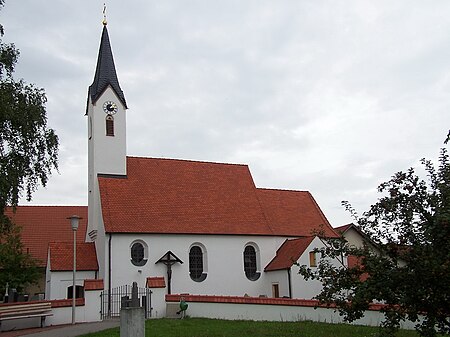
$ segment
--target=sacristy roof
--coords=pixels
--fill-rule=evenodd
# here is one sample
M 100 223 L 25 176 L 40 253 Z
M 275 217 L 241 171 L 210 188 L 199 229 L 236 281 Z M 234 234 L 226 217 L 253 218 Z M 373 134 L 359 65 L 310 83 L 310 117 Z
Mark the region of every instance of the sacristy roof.
M 275 256 L 269 264 L 265 267 L 264 271 L 271 271 L 289 269 L 300 257 L 305 251 L 314 239 L 314 237 L 302 237 L 304 238 L 291 239 L 287 239 L 277 251 Z

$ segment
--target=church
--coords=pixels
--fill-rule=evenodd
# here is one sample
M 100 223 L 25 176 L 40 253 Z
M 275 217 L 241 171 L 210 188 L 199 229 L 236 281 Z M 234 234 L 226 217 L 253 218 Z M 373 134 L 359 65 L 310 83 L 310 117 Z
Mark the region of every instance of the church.
M 310 193 L 306 191 L 269 189 L 256 187 L 248 165 L 157 158 L 126 156 L 126 119 L 127 103 L 117 75 L 106 22 L 104 22 L 93 83 L 89 86 L 86 109 L 88 146 L 88 196 L 87 219 L 82 219 L 82 240 L 77 243 L 77 262 L 76 297 L 82 297 L 87 286 L 96 286 L 110 294 L 115 289 L 137 282 L 139 287 L 153 290 L 152 303 L 153 316 L 164 316 L 166 308 L 165 296 L 172 294 L 191 294 L 269 298 L 312 299 L 322 287 L 314 281 L 305 281 L 298 273 L 297 264 L 315 267 L 321 257 L 313 250 L 326 246 L 328 239 L 339 237 Z M 47 300 L 68 299 L 72 293 L 72 244 L 54 237 L 47 247 L 45 294 Z M 346 260 L 332 262 L 345 264 Z

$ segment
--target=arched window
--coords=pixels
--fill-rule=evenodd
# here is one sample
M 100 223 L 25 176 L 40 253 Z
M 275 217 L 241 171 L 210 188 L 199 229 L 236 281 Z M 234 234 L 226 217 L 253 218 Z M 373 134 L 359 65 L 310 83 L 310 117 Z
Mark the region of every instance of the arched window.
M 201 282 L 206 279 L 207 275 L 205 271 L 205 261 L 204 250 L 201 246 L 197 245 L 193 245 L 189 251 L 189 271 L 191 279 L 197 282 Z
M 259 255 L 257 250 L 253 244 L 249 244 L 245 246 L 243 255 L 244 265 L 244 271 L 246 276 L 249 280 L 254 281 L 258 280 L 261 274 L 258 270 L 259 262 Z
M 106 136 L 114 136 L 114 118 L 113 116 L 108 114 L 106 117 Z
M 146 264 L 147 260 L 147 247 L 144 242 L 138 241 L 134 241 L 136 242 L 133 242 L 130 249 L 131 259 L 132 264 L 136 266 L 142 266 Z
M 84 296 L 84 287 L 80 285 L 76 285 L 75 288 L 75 298 L 83 298 Z M 73 297 L 73 287 L 72 285 L 67 288 L 67 297 L 68 299 L 72 299 Z

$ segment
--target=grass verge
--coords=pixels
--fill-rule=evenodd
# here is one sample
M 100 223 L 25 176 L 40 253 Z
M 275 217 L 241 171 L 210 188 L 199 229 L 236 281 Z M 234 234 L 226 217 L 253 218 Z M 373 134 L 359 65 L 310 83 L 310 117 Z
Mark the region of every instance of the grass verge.
M 188 318 L 184 319 L 154 319 L 146 321 L 146 337 L 237 337 L 272 336 L 280 337 L 282 336 L 291 337 L 374 337 L 379 333 L 379 329 L 375 327 L 360 326 L 345 324 L 335 324 L 319 323 L 307 321 L 295 322 L 235 321 L 213 319 L 193 318 Z M 84 337 L 120 337 L 119 327 L 95 333 L 84 335 Z M 399 337 L 416 337 L 419 335 L 414 331 L 406 330 L 402 330 L 396 335 Z

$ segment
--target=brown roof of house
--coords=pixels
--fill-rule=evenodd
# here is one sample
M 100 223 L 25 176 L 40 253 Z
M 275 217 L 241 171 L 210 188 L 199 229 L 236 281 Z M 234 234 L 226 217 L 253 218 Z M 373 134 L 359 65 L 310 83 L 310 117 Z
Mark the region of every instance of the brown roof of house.
M 341 233 L 339 234 L 343 234 L 348 230 L 353 227 L 354 229 L 355 227 L 353 223 L 349 223 L 349 224 L 344 225 L 334 228 L 336 232 Z
M 305 251 L 311 243 L 314 237 L 305 237 L 303 238 L 293 239 L 289 239 L 284 242 L 281 247 L 277 250 L 276 255 L 269 264 L 265 267 L 264 271 L 273 271 L 278 270 L 289 269 L 300 257 Z
M 98 176 L 103 215 L 106 232 L 133 233 L 221 234 L 244 235 L 266 235 L 309 236 L 323 224 L 327 235 L 337 236 L 310 194 L 306 192 L 257 189 L 250 173 L 248 166 L 242 165 L 166 159 L 127 157 L 127 177 L 105 176 Z
M 73 242 L 49 242 L 50 258 L 50 267 L 51 271 L 69 271 L 73 270 Z M 76 269 L 79 271 L 94 271 L 98 270 L 98 266 L 95 247 L 94 243 L 77 242 L 76 249 L 77 254 L 76 259 Z
M 73 240 L 73 232 L 71 228 L 70 221 L 66 218 L 75 215 L 82 216 L 77 233 L 77 239 L 80 243 L 85 241 L 87 218 L 87 206 L 18 206 L 14 214 L 11 208 L 7 208 L 6 213 L 14 222 L 22 228 L 21 235 L 25 251 L 28 251 L 32 256 L 38 260 L 38 265 L 44 268 L 47 262 L 48 243 L 55 240 L 68 241 Z

